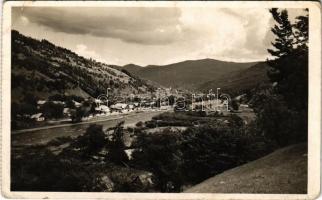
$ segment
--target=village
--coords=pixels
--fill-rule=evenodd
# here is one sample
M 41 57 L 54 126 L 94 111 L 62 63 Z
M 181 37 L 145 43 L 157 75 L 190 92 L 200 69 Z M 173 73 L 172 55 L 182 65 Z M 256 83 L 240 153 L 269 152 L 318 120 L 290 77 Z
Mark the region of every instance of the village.
M 248 109 L 248 105 L 243 103 L 244 94 L 231 99 L 230 95 L 218 93 L 219 89 L 217 88 L 216 94 L 212 94 L 212 90 L 207 94 L 202 93 L 190 94 L 186 91 L 176 90 L 169 88 L 158 88 L 155 92 L 142 95 L 129 94 L 130 97 L 112 96 L 108 96 L 108 88 L 106 94 L 100 95 L 96 98 L 89 97 L 87 98 L 72 98 L 59 95 L 46 99 L 36 100 L 37 108 L 34 114 L 30 114 L 18 113 L 16 117 L 22 120 L 27 120 L 34 123 L 32 124 L 36 127 L 54 124 L 59 124 L 92 121 L 103 119 L 107 120 L 112 117 L 126 115 L 132 113 L 146 112 L 163 111 L 192 111 L 217 112 L 226 115 L 232 112 L 239 112 L 242 110 Z

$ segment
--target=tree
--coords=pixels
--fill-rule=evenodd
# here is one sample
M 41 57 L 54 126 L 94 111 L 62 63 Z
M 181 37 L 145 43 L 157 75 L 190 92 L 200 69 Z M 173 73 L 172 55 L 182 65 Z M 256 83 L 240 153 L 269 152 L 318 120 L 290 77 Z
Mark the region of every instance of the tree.
M 156 186 L 163 192 L 176 192 L 180 191 L 184 175 L 182 172 L 182 166 L 183 162 L 182 158 L 182 154 L 180 150 L 180 134 L 177 134 L 169 129 L 165 129 L 161 132 L 154 134 L 148 135 L 144 132 L 138 135 L 138 138 L 136 142 L 137 149 L 133 153 L 133 164 L 136 168 L 141 169 L 152 172 L 156 177 Z
M 170 106 L 174 105 L 176 101 L 176 97 L 172 95 L 170 96 L 169 97 L 169 104 Z
M 288 18 L 288 14 L 286 10 L 279 11 L 275 8 L 270 10 L 277 24 L 271 29 L 276 37 L 274 42 L 272 42 L 273 48 L 267 50 L 274 58 L 268 61 L 270 68 L 268 75 L 273 85 L 270 89 L 263 89 L 260 93 L 255 95 L 255 109 L 257 116 L 257 124 L 262 133 L 269 138 L 274 140 L 281 146 L 283 146 L 301 141 L 305 141 L 307 138 L 308 86 L 308 50 L 307 46 L 308 38 L 308 16 L 298 16 L 296 22 L 292 25 Z
M 36 106 L 37 104 L 37 98 L 35 97 L 36 96 L 30 93 L 26 93 L 26 94 L 23 99 L 24 103 L 34 105 Z
M 305 10 L 307 14 L 304 16 L 300 16 L 296 17 L 296 21 L 297 20 L 294 26 L 295 30 L 295 37 L 297 41 L 298 45 L 299 44 L 304 46 L 302 47 L 307 49 L 308 38 L 309 34 L 309 26 L 308 28 L 309 22 L 308 9 L 305 9 Z
M 231 102 L 231 106 L 234 111 L 238 111 L 239 109 L 239 102 L 235 99 L 234 98 Z
M 42 109 L 43 113 L 46 118 L 59 118 L 63 117 L 63 113 L 64 105 L 62 104 L 56 104 L 52 102 L 47 102 L 43 105 Z
M 76 108 L 75 103 L 71 100 L 73 99 L 67 99 L 66 103 L 66 107 L 68 108 L 75 109 Z
M 72 122 L 81 122 L 83 117 L 85 116 L 85 110 L 81 107 L 77 108 L 74 112 L 73 111 L 71 116 Z
M 89 156 L 90 156 L 98 152 L 107 144 L 107 140 L 105 138 L 105 134 L 103 130 L 103 126 L 102 125 L 92 124 L 86 129 L 86 133 L 82 136 L 78 138 L 77 142 L 77 146 L 84 150 L 84 155 Z
M 118 124 L 117 125 L 114 129 L 111 141 L 110 140 L 109 148 L 108 159 L 117 164 L 124 165 L 128 160 L 127 154 L 125 152 L 125 146 L 123 138 L 124 136 L 124 131 L 123 124 L 124 126 L 124 121 L 123 121 Z
M 287 55 L 292 52 L 293 46 L 294 37 L 293 33 L 292 26 L 288 18 L 288 14 L 287 10 L 283 10 L 279 13 L 277 8 L 273 8 L 269 10 L 276 22 L 277 22 L 271 30 L 277 37 L 273 43 L 271 44 L 276 48 L 274 49 L 268 49 L 268 52 L 272 55 L 280 58 Z
M 37 107 L 33 104 L 25 103 L 21 103 L 23 104 L 18 104 L 19 107 L 18 108 L 19 113 L 16 114 L 33 114 L 37 112 Z
M 270 10 L 274 18 L 277 23 L 272 30 L 276 37 L 275 41 L 272 44 L 275 49 L 268 49 L 268 52 L 276 59 L 269 60 L 268 63 L 271 67 L 268 75 L 271 81 L 277 83 L 276 91 L 283 96 L 291 108 L 299 110 L 307 109 L 308 85 L 308 50 L 307 46 L 308 38 L 308 16 L 298 16 L 295 24 L 291 24 L 288 18 L 287 10 L 283 10 L 280 12 L 275 8 Z

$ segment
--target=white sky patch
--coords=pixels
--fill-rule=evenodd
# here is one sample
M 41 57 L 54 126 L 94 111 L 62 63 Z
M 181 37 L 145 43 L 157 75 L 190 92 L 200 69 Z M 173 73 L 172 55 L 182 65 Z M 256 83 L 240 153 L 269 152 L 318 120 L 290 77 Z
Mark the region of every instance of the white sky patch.
M 197 42 L 198 48 L 196 48 L 196 57 L 200 58 L 205 57 L 223 59 L 229 61 L 240 61 L 244 62 L 257 60 L 264 60 L 267 55 L 266 52 L 267 45 L 264 43 L 267 31 L 269 31 L 269 22 L 271 18 L 269 11 L 264 12 L 261 10 L 250 9 L 244 10 L 238 10 L 238 12 L 234 12 L 230 10 L 226 11 L 221 9 L 212 9 L 213 12 L 209 12 L 209 8 L 199 9 L 191 8 L 182 10 L 181 22 L 188 27 L 197 29 L 200 37 Z M 200 16 L 197 18 L 192 16 Z
M 92 50 L 89 50 L 87 46 L 83 44 L 80 44 L 76 45 L 76 50 L 75 48 L 76 53 L 86 58 L 91 58 L 97 61 L 106 63 L 107 61 L 100 56 L 99 54 Z
M 25 16 L 21 16 L 20 19 L 23 25 L 25 26 L 29 24 L 29 19 L 26 17 Z

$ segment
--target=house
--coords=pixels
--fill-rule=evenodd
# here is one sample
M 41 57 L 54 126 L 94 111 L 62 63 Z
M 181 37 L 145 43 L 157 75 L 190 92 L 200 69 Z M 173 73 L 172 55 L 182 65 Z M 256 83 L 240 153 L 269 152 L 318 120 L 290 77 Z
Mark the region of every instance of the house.
M 240 101 L 247 96 L 245 95 L 247 94 L 244 94 L 240 95 L 234 98 L 235 100 Z
M 65 102 L 61 101 L 52 101 L 52 103 L 57 104 L 65 105 Z
M 110 107 L 113 109 L 119 110 L 122 110 L 128 107 L 128 105 L 124 103 L 117 103 L 113 105 Z
M 72 100 L 74 103 L 75 107 L 80 107 L 82 104 L 76 101 Z
M 44 118 L 43 113 L 38 113 L 33 115 L 29 118 L 36 120 L 34 121 L 44 121 L 45 120 L 45 116 Z
M 70 112 L 70 108 L 64 108 L 63 110 L 63 114 L 67 116 L 71 116 Z
M 133 110 L 135 106 L 136 105 L 130 104 L 128 106 L 129 109 Z
M 103 101 L 99 99 L 95 99 L 94 102 L 97 104 L 102 104 L 103 102 Z
M 238 107 L 243 108 L 248 108 L 250 107 L 246 104 L 240 104 L 240 106 Z
M 37 103 L 37 105 L 42 105 L 46 103 L 46 101 L 44 100 L 38 100 Z
M 99 105 L 101 106 L 95 107 L 95 110 L 101 112 L 106 113 L 110 113 L 110 108 L 108 106 L 104 105 Z
M 126 154 L 129 160 L 132 160 L 133 159 L 132 155 L 134 151 L 134 149 L 127 149 L 123 151 L 126 153 Z

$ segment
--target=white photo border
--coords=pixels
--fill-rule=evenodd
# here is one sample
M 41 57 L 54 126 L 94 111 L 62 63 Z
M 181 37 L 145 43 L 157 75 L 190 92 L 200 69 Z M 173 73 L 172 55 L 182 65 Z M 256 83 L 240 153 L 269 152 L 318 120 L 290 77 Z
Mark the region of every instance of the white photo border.
M 321 134 L 321 5 L 319 2 L 309 1 L 6 1 L 3 6 L 2 47 L 2 67 L 1 82 L 2 86 L 1 97 L 2 97 L 1 108 L 2 139 L 1 143 L 2 147 L 2 195 L 7 198 L 52 198 L 75 199 L 79 198 L 86 199 L 100 198 L 109 199 L 170 199 L 191 200 L 224 199 L 286 199 L 314 199 L 320 194 L 320 156 Z M 68 7 L 85 7 L 89 6 L 106 7 L 200 7 L 229 8 L 288 8 L 309 8 L 309 87 L 308 130 L 308 183 L 307 194 L 247 194 L 243 193 L 239 194 L 205 193 L 117 193 L 95 192 L 15 192 L 10 191 L 10 174 L 11 142 L 10 120 L 11 92 L 11 15 L 12 7 L 20 7 L 25 6 L 39 7 L 44 6 L 57 7 L 61 6 Z

